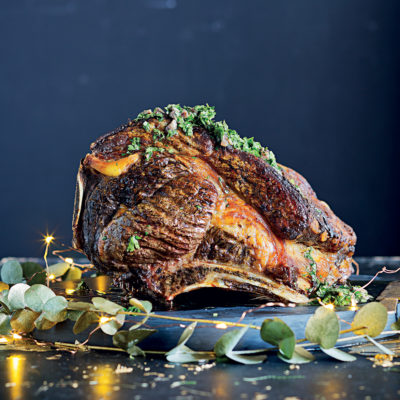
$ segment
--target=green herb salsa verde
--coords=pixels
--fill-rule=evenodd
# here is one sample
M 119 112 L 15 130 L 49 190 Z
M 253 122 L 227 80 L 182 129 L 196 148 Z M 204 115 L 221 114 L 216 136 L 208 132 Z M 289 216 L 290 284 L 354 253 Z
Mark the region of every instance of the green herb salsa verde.
M 146 110 L 142 112 L 136 117 L 135 121 L 143 120 L 143 128 L 146 132 L 150 132 L 150 124 L 146 121 L 151 118 L 157 118 L 160 122 L 166 117 L 172 118 L 173 123 L 168 125 L 164 132 L 157 129 L 153 129 L 154 140 L 160 141 L 166 138 L 174 136 L 179 128 L 188 136 L 192 136 L 194 127 L 201 127 L 205 128 L 219 145 L 224 146 L 229 145 L 236 149 L 246 152 L 264 160 L 270 164 L 275 169 L 280 172 L 280 168 L 276 161 L 274 153 L 263 146 L 252 138 L 242 137 L 234 130 L 230 129 L 225 121 L 213 121 L 216 115 L 215 108 L 207 104 L 190 107 L 177 104 L 170 104 L 163 109 L 157 107 L 153 110 Z M 134 138 L 128 148 L 128 152 L 140 149 L 140 140 Z

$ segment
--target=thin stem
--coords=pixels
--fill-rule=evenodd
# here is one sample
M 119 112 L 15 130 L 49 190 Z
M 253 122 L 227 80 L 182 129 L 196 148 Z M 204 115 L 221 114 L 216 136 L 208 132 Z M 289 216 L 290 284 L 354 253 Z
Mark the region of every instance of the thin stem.
M 247 327 L 258 330 L 262 329 L 259 326 L 233 322 L 217 320 L 198 319 L 192 318 L 187 318 L 168 316 L 161 315 L 155 314 L 148 314 L 148 317 L 154 318 L 171 320 L 187 322 L 196 322 L 210 324 L 219 325 L 219 324 L 228 326 L 243 327 Z M 122 311 L 117 314 L 123 314 L 137 316 L 144 316 L 144 313 L 134 312 L 128 312 Z

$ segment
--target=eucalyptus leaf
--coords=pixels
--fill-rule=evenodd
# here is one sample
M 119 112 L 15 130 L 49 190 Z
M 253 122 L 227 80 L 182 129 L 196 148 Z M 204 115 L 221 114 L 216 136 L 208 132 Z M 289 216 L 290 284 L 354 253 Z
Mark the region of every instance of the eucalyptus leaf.
M 43 307 L 46 302 L 51 298 L 56 296 L 52 290 L 46 286 L 41 284 L 33 284 L 24 294 L 24 299 L 25 305 L 34 311 L 39 312 L 43 311 Z
M 67 271 L 71 268 L 71 264 L 65 262 L 61 262 L 50 266 L 48 268 L 48 274 L 50 275 L 54 275 L 55 279 L 56 278 L 60 277 L 67 273 Z
M 261 363 L 267 359 L 267 355 L 250 355 L 240 354 L 233 351 L 230 351 L 226 356 L 230 359 L 239 363 L 244 364 L 249 364 L 247 365 L 253 364 L 257 364 Z
M 118 312 L 123 310 L 123 307 L 113 302 L 108 300 L 101 297 L 92 297 L 92 302 L 96 308 L 97 309 L 111 315 L 116 315 Z
M 71 319 L 69 320 L 76 322 L 80 316 L 84 311 L 74 310 L 67 310 L 67 319 Z
M 31 287 L 28 285 L 23 283 L 19 283 L 14 285 L 13 285 L 9 291 L 8 296 L 8 302 L 11 308 L 11 309 L 16 310 L 25 308 L 24 293 Z
M 366 335 L 365 337 L 381 351 L 382 353 L 390 355 L 395 355 L 395 353 L 380 343 L 371 338 L 370 336 Z
M 67 311 L 68 301 L 62 296 L 56 296 L 51 298 L 45 303 L 43 307 L 44 317 L 50 321 L 55 322 L 61 322 L 65 320 L 67 316 Z
M 0 281 L 0 292 L 1 292 L 5 290 L 9 290 L 9 285 L 6 283 Z
M 84 311 L 93 310 L 91 311 L 96 310 L 96 309 L 93 304 L 84 302 L 69 301 L 68 304 L 68 309 L 71 310 Z
M 28 309 L 23 309 L 15 312 L 11 318 L 10 322 L 12 329 L 18 332 L 23 332 L 27 333 L 31 332 L 35 328 L 34 324 L 35 320 L 39 317 L 40 314 L 35 312 Z
M 149 315 L 146 315 L 142 320 L 137 323 L 136 323 L 129 328 L 129 330 L 133 330 L 137 329 L 141 326 L 146 323 L 149 318 Z
M 182 363 L 197 362 L 210 360 L 215 359 L 215 354 L 212 352 L 206 352 L 194 351 L 190 349 L 185 346 L 183 346 L 179 352 L 169 353 L 165 354 L 168 361 L 176 363 Z
M 391 329 L 394 330 L 400 330 L 400 319 L 397 320 L 397 321 L 391 324 Z
M 127 351 L 135 346 L 140 342 L 157 331 L 153 329 L 138 329 L 133 331 L 122 330 L 117 332 L 113 335 L 113 342 L 114 346 L 121 348 Z
M 179 339 L 177 346 L 170 350 L 167 354 L 172 354 L 181 351 L 183 347 L 187 348 L 185 345 L 186 343 L 192 335 L 197 324 L 197 322 L 193 322 L 193 323 L 186 327 Z
M 127 351 L 130 356 L 132 359 L 137 356 L 140 356 L 145 357 L 145 353 L 142 349 L 137 346 L 131 346 Z
M 11 326 L 10 322 L 11 316 L 4 313 L 0 313 L 0 334 L 3 335 L 8 335 L 12 329 Z
M 82 272 L 80 268 L 73 266 L 71 266 L 66 275 L 65 278 L 66 281 L 70 281 L 81 280 L 82 276 Z
M 131 298 L 129 301 L 129 304 L 148 314 L 149 313 L 152 311 L 152 303 L 148 301 L 144 300 L 142 301 L 135 298 Z
M 214 345 L 214 352 L 216 353 L 217 357 L 221 357 L 227 355 L 227 353 L 231 352 L 241 339 L 248 329 L 248 326 L 239 329 L 235 329 L 228 332 L 222 335 Z
M 340 350 L 336 348 L 332 348 L 326 349 L 321 347 L 321 350 L 325 353 L 331 357 L 336 359 L 340 361 L 348 362 L 352 362 L 356 360 L 356 357 L 352 355 Z
M 50 321 L 45 318 L 43 312 L 34 322 L 35 327 L 40 330 L 48 330 L 55 326 L 56 324 L 56 322 L 54 322 Z
M 266 319 L 262 324 L 260 332 L 261 338 L 266 342 L 279 347 L 280 352 L 287 358 L 289 359 L 292 357 L 295 347 L 296 341 L 294 333 L 286 323 L 278 318 L 272 319 Z
M 295 364 L 303 364 L 311 362 L 315 360 L 315 357 L 308 351 L 302 347 L 296 345 L 293 354 L 291 358 L 288 358 L 279 352 L 278 353 L 278 357 L 282 360 L 288 363 Z
M 352 329 L 365 327 L 362 329 L 358 329 L 353 333 L 360 335 L 367 335 L 371 337 L 379 336 L 384 329 L 386 325 L 388 316 L 387 310 L 385 306 L 378 302 L 371 302 L 362 307 L 356 314 L 352 323 Z
M 81 314 L 74 324 L 73 331 L 74 334 L 78 334 L 84 331 L 91 325 L 99 322 L 99 317 L 97 313 L 95 312 L 89 311 L 85 311 L 81 313 Z
M 30 285 L 37 284 L 44 284 L 46 281 L 46 272 L 40 264 L 33 262 L 23 262 L 21 264 L 23 271 L 23 275 L 26 280 Z
M 8 298 L 9 290 L 5 290 L 1 292 L 0 293 L 0 305 L 2 308 L 1 312 L 5 312 L 7 314 L 11 314 L 10 307 L 11 309 L 10 303 L 9 305 Z
M 109 335 L 114 335 L 123 325 L 125 321 L 125 315 L 123 314 L 119 314 L 115 316 L 108 322 L 104 323 L 100 325 L 100 329 L 105 333 Z
M 334 347 L 336 343 L 339 336 L 340 329 L 340 325 L 339 321 L 335 312 L 325 307 L 318 307 L 315 312 L 313 316 L 310 317 L 307 323 L 305 331 L 305 336 L 310 342 L 318 344 L 325 349 Z
M 16 284 L 22 282 L 23 278 L 23 271 L 20 263 L 16 260 L 9 260 L 3 264 L 0 275 L 1 277 L 1 281 L 8 284 Z

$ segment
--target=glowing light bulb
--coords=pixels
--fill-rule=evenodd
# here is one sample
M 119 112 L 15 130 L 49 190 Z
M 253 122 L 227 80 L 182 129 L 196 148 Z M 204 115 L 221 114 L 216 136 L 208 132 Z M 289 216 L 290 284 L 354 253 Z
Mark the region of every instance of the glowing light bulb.
M 16 333 L 13 333 L 12 338 L 13 336 L 13 339 L 17 340 L 22 339 L 22 336 Z
M 351 308 L 349 308 L 353 311 L 356 311 L 358 309 L 357 304 L 357 303 L 354 297 L 352 297 L 351 300 Z
M 54 274 L 50 274 L 48 277 L 49 280 L 54 280 L 56 278 Z
M 65 258 L 65 262 L 69 264 L 73 264 L 73 259 L 68 257 L 69 258 Z
M 54 237 L 52 236 L 45 236 L 44 240 L 46 244 L 50 244 L 54 239 Z
M 66 294 L 68 295 L 72 295 L 75 291 L 75 289 L 67 288 L 65 291 Z
M 331 310 L 334 310 L 335 306 L 334 308 L 334 304 L 330 303 L 331 304 L 326 304 L 325 307 Z
M 1 337 L 0 339 L 0 343 L 7 343 L 8 341 L 8 339 L 4 337 Z
M 216 325 L 216 328 L 219 329 L 227 329 L 227 325 L 224 323 L 220 323 Z
M 102 316 L 104 317 L 100 317 L 99 324 L 102 325 L 110 321 L 111 319 L 112 321 L 112 318 L 106 317 Z

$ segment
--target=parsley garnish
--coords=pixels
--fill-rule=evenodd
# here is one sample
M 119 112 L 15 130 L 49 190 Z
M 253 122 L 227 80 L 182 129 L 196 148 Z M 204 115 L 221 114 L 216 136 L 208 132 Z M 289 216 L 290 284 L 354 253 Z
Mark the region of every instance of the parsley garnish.
M 150 132 L 151 128 L 150 123 L 148 121 L 144 121 L 142 125 L 144 129 L 146 132 Z
M 164 137 L 164 133 L 160 130 L 156 128 L 154 128 L 153 131 L 153 140 L 156 141 L 161 141 Z
M 164 152 L 165 150 L 164 148 L 152 147 L 150 146 L 146 148 L 145 153 L 145 157 L 148 162 L 152 156 L 154 151 L 155 152 Z
M 267 148 L 263 146 L 252 138 L 242 137 L 234 130 L 230 129 L 225 121 L 214 121 L 216 113 L 214 107 L 207 105 L 198 105 L 193 107 L 181 106 L 178 104 L 171 104 L 164 108 L 167 115 L 176 121 L 177 125 L 186 135 L 193 136 L 194 127 L 198 126 L 207 129 L 217 142 L 222 145 L 230 145 L 234 148 L 251 154 L 267 162 L 278 171 L 282 172 L 276 161 L 274 153 Z M 139 114 L 136 120 L 141 119 L 147 120 L 153 116 L 161 120 L 165 117 L 160 107 L 153 110 L 146 110 Z M 174 130 L 169 130 L 165 136 L 168 138 L 178 133 Z
M 140 149 L 140 137 L 135 137 L 131 139 L 131 143 L 132 144 L 128 145 L 128 149 L 127 154 L 132 151 L 136 151 Z
M 140 249 L 140 245 L 138 241 L 142 239 L 140 236 L 135 235 L 130 237 L 129 242 L 127 248 L 127 252 L 132 252 L 138 249 Z
M 200 205 L 196 205 L 194 206 L 200 210 L 202 210 L 202 207 Z

